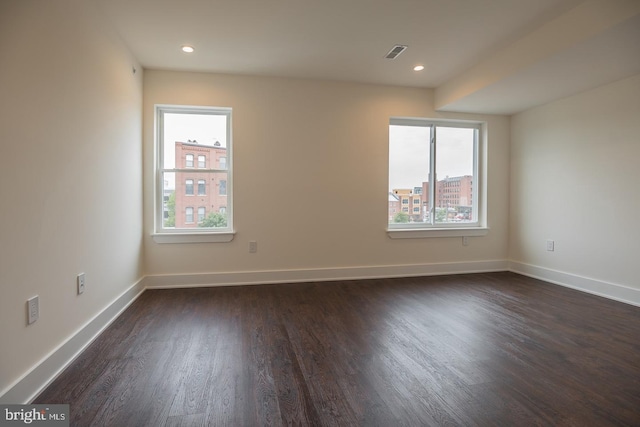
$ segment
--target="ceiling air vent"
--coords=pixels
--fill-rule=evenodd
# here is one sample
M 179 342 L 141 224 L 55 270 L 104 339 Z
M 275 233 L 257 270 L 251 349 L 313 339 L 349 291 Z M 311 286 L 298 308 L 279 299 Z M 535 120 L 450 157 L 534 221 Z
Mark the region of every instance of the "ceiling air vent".
M 407 49 L 408 46 L 404 45 L 396 45 L 386 54 L 385 58 L 393 60 L 394 59 Z

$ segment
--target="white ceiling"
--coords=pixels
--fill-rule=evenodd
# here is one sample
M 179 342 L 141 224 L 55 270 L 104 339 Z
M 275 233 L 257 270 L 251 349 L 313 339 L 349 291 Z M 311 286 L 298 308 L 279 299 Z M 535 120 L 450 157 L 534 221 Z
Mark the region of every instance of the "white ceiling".
M 321 79 L 430 88 L 436 89 L 437 107 L 442 110 L 509 114 L 640 72 L 640 0 L 436 0 L 95 0 L 137 58 L 145 68 Z M 561 48 L 549 49 L 548 36 L 553 35 L 553 22 L 564 25 Z M 394 61 L 383 57 L 396 44 L 409 45 L 408 49 Z M 188 55 L 179 50 L 184 43 L 194 45 L 196 52 Z M 411 70 L 417 63 L 426 66 L 422 73 Z M 527 49 L 513 49 L 520 44 Z

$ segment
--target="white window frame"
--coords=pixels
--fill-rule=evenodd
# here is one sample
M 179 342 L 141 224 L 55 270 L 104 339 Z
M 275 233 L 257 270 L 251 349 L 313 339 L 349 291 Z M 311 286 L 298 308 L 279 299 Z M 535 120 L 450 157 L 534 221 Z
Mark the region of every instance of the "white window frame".
M 232 109 L 225 107 L 214 107 L 192 106 L 157 104 L 155 108 L 154 166 L 156 176 L 154 182 L 155 187 L 154 196 L 154 231 L 152 235 L 156 243 L 205 243 L 230 242 L 235 234 L 233 227 L 233 185 L 232 172 L 233 162 Z M 225 169 L 215 169 L 212 164 L 211 172 L 226 172 L 227 189 L 226 202 L 227 228 L 214 228 L 172 229 L 163 227 L 163 173 L 180 172 L 193 173 L 193 168 L 175 168 L 171 169 L 163 168 L 164 162 L 164 142 L 163 138 L 164 116 L 166 114 L 201 114 L 222 115 L 226 117 L 227 151 Z
M 430 127 L 430 141 L 424 141 L 430 146 L 429 183 L 429 210 L 430 218 L 435 218 L 436 182 L 435 176 L 437 159 L 436 146 L 436 126 L 467 128 L 477 129 L 474 144 L 473 187 L 472 198 L 475 204 L 475 213 L 477 220 L 472 223 L 434 223 L 429 224 L 421 223 L 389 223 L 387 217 L 387 234 L 393 239 L 439 237 L 474 236 L 482 236 L 488 234 L 486 199 L 487 201 L 486 180 L 484 175 L 486 160 L 486 150 L 487 126 L 485 122 L 459 120 L 395 117 L 391 117 L 388 125 Z

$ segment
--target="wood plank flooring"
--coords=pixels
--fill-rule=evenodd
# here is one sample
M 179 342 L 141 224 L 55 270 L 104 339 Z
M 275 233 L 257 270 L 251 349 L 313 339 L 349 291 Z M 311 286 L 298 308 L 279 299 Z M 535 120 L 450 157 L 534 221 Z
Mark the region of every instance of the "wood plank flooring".
M 146 291 L 80 356 L 33 403 L 70 403 L 72 426 L 493 426 L 640 426 L 640 308 L 586 294 L 510 273 L 494 273 L 437 277 Z

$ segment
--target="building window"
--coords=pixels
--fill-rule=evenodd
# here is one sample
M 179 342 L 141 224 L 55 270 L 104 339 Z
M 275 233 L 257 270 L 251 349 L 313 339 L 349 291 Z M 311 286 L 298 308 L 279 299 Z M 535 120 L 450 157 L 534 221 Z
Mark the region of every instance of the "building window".
M 484 221 L 479 215 L 477 182 L 482 124 L 477 122 L 455 121 L 436 121 L 424 119 L 400 118 L 391 118 L 389 128 L 389 194 L 408 194 L 411 189 L 420 188 L 425 208 L 423 213 L 409 222 L 398 216 L 389 218 L 389 230 L 397 229 L 481 227 Z M 421 204 L 420 198 L 413 199 L 413 206 Z M 413 213 L 420 213 L 420 209 L 414 206 Z M 404 206 L 406 199 L 401 199 Z
M 155 228 L 154 240 L 164 242 L 183 242 L 190 241 L 189 235 L 209 235 L 209 237 L 194 237 L 192 241 L 229 241 L 233 236 L 232 213 L 232 160 L 231 109 L 216 107 L 194 107 L 157 105 L 155 109 L 156 113 L 157 138 L 155 142 L 157 157 L 156 183 Z M 217 216 L 213 222 L 205 221 L 200 228 L 196 223 L 202 221 L 206 212 L 215 212 Z M 197 217 L 192 206 L 193 198 L 188 197 L 196 194 L 201 198 L 202 207 L 197 207 Z M 219 183 L 218 191 L 207 190 L 207 183 L 212 184 Z M 188 237 L 172 238 L 164 238 L 163 236 L 182 235 Z M 166 201 L 165 195 L 173 195 Z M 226 197 L 220 198 L 220 193 Z M 197 152 L 193 153 L 197 146 Z

